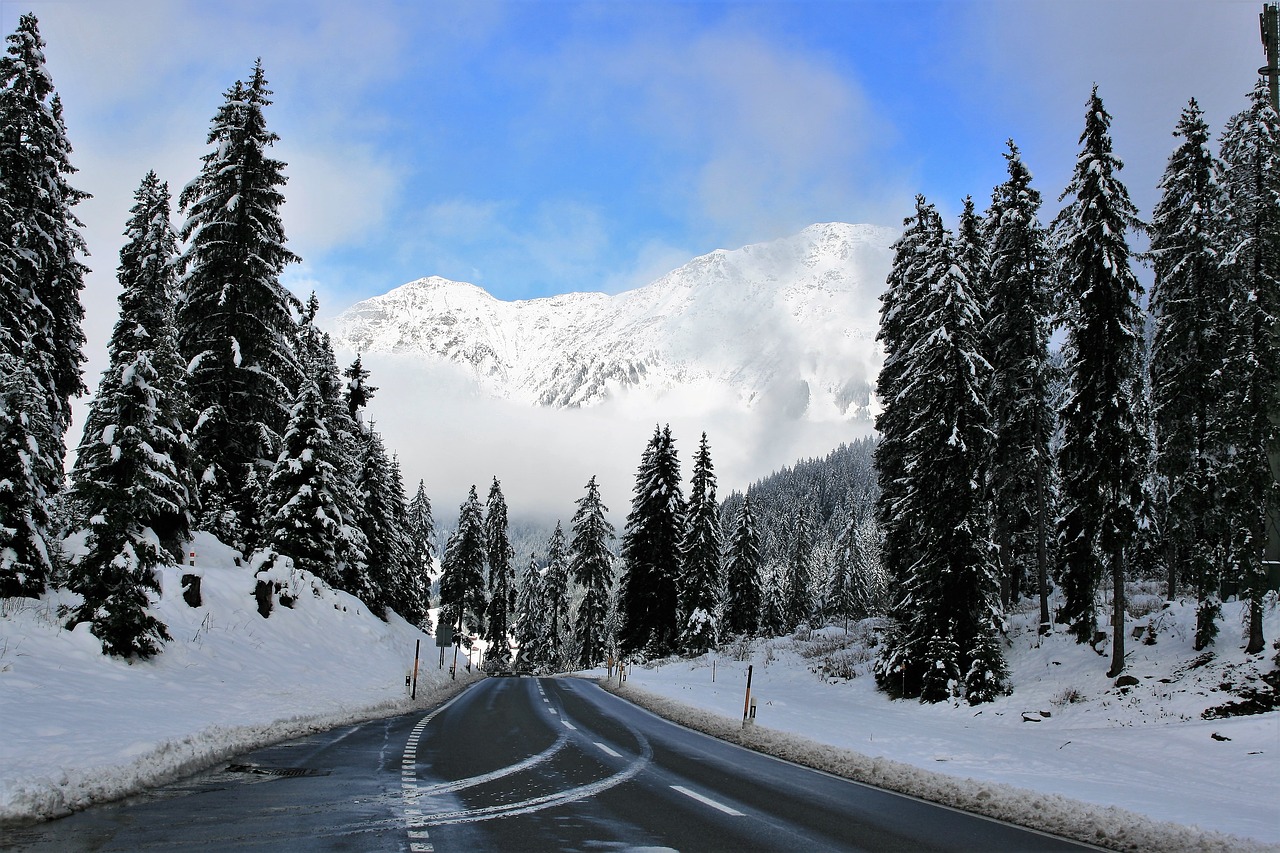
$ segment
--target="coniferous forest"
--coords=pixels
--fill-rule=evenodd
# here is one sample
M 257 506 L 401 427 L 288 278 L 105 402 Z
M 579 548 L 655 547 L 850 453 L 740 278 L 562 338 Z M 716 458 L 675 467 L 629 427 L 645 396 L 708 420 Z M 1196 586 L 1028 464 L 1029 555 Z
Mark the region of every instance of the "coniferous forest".
M 1100 92 L 1087 96 L 1075 170 L 1052 219 L 1013 139 L 1003 153 L 1008 172 L 985 208 L 966 198 L 953 228 L 923 195 L 905 219 L 881 301 L 877 431 L 721 498 L 707 434 L 688 452 L 688 487 L 671 427 L 658 425 L 639 459 L 630 506 L 618 530 L 595 478 L 534 554 L 513 534 L 500 479 L 469 495 L 440 535 L 424 481 L 409 498 L 397 458 L 365 415 L 378 390 L 360 359 L 341 367 L 327 334 L 317 327 L 318 299 L 301 300 L 280 283 L 294 256 L 281 224 L 288 165 L 272 157 L 271 92 L 261 60 L 228 88 L 208 127 L 207 152 L 176 196 L 154 171 L 141 176 L 118 259 L 119 314 L 81 436 L 69 436 L 72 398 L 82 395 L 84 247 L 69 139 L 34 15 L 24 15 L 0 62 L 0 598 L 37 597 L 57 585 L 81 597 L 65 624 L 88 623 L 106 654 L 139 659 L 162 653 L 170 634 L 150 610 L 160 566 L 180 565 L 192 531 L 208 531 L 240 552 L 262 618 L 290 605 L 288 573 L 302 571 L 427 630 L 456 631 L 465 643 L 484 638 L 488 667 L 550 672 L 596 666 L 616 658 L 702 654 L 739 640 L 866 620 L 878 634 L 875 680 L 890 696 L 980 704 L 1008 691 L 1005 614 L 1024 600 L 1036 603 L 1041 633 L 1068 632 L 1079 642 L 1108 646 L 1111 677 L 1124 671 L 1126 583 L 1159 578 L 1169 599 L 1190 593 L 1198 603 L 1196 649 L 1218 643 L 1223 598 L 1248 601 L 1247 651 L 1264 652 L 1263 611 L 1270 590 L 1268 526 L 1278 517 L 1274 460 L 1280 448 L 1280 119 L 1262 82 L 1216 135 L 1192 99 L 1183 112 L 1149 221 L 1131 202 Z M 77 531 L 87 536 L 84 556 L 68 561 L 59 543 Z M 63 475 L 67 446 L 75 448 L 74 469 Z M 1138 280 L 1141 264 L 1154 274 L 1149 289 Z

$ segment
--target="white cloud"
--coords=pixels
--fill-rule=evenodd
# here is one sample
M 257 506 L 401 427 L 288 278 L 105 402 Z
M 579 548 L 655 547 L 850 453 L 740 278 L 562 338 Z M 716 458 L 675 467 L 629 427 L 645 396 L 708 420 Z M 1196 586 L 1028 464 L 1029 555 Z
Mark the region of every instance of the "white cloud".
M 583 110 L 616 110 L 637 134 L 649 139 L 669 168 L 652 191 L 680 209 L 702 233 L 719 235 L 714 239 L 742 243 L 793 232 L 822 219 L 853 219 L 880 206 L 887 190 L 876 159 L 881 141 L 893 132 L 872 108 L 856 78 L 825 56 L 802 51 L 730 24 L 699 31 L 642 33 L 623 45 L 566 44 L 550 76 L 572 75 L 573 85 L 562 81 L 552 89 L 584 103 Z
M 838 422 L 816 423 L 763 410 L 747 416 L 736 400 L 722 398 L 714 388 L 688 385 L 654 402 L 646 396 L 622 396 L 595 407 L 580 409 L 539 408 L 485 396 L 460 368 L 398 356 L 370 353 L 361 356 L 378 390 L 367 411 L 389 447 L 398 453 L 408 488 L 423 479 L 438 522 L 451 525 L 470 485 L 482 487 L 497 475 L 514 516 L 550 522 L 569 519 L 588 479 L 595 475 L 619 529 L 630 507 L 636 467 L 656 424 L 671 424 L 686 481 L 700 434 L 707 431 L 722 495 L 745 488 L 760 477 L 804 457 L 824 455 L 839 444 L 869 433 L 869 426 Z M 341 364 L 353 355 L 339 353 Z

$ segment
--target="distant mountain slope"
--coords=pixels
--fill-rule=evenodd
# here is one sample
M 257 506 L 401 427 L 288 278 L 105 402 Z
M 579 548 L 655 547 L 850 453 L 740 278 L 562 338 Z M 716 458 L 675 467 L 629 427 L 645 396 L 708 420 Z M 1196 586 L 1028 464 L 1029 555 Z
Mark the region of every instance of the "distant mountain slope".
M 831 223 L 812 226 L 794 236 L 730 251 L 718 250 L 697 258 L 647 286 L 615 295 L 580 293 L 512 302 L 499 301 L 477 286 L 434 277 L 421 279 L 352 306 L 334 321 L 335 345 L 354 351 L 421 355 L 424 359 L 462 364 L 491 394 L 532 404 L 559 407 L 589 406 L 615 396 L 637 394 L 656 397 L 677 387 L 696 386 L 727 395 L 746 411 L 763 406 L 793 417 L 824 421 L 867 418 L 881 354 L 877 345 L 878 301 L 889 267 L 896 230 L 874 226 Z

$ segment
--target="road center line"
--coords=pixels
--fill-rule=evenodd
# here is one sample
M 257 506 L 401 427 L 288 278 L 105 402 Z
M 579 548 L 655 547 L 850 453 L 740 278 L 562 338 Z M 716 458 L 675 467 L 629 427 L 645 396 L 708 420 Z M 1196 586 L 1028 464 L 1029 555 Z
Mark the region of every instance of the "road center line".
M 598 742 L 594 742 L 594 745 L 607 754 L 616 758 L 622 758 L 622 755 L 605 744 Z
M 741 812 L 736 810 L 726 805 L 682 786 L 678 786 L 672 785 L 672 789 L 677 791 L 691 798 L 731 816 L 746 816 Z
M 562 719 L 561 721 L 563 725 L 567 728 L 571 730 L 576 730 L 576 726 L 575 726 L 566 720 Z

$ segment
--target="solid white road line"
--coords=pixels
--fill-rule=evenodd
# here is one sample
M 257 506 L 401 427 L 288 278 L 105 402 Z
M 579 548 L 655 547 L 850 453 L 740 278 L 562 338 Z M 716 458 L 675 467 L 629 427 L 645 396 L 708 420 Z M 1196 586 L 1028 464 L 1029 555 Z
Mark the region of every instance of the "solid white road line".
M 682 786 L 676 786 L 672 785 L 673 789 L 691 798 L 731 816 L 746 816 L 741 812 L 736 810 L 726 805 Z

